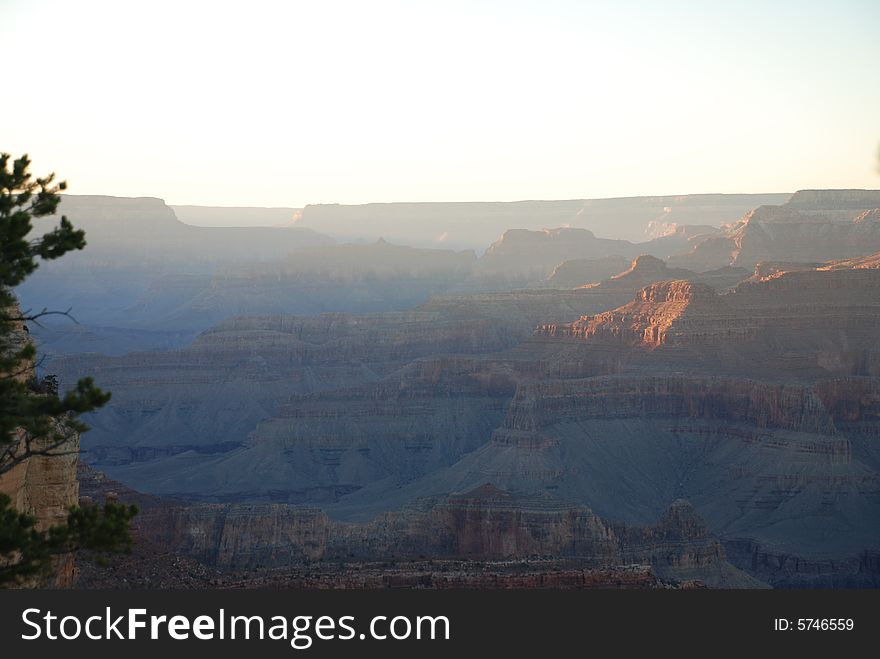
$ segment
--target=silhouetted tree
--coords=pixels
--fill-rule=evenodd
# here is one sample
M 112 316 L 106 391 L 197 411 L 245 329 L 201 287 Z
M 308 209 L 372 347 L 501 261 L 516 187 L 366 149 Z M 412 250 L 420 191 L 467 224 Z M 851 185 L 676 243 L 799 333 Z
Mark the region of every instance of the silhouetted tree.
M 90 377 L 81 379 L 73 390 L 59 397 L 54 379 L 35 382 L 28 378 L 36 352 L 33 343 L 26 338 L 24 323 L 57 312 L 45 309 L 35 313 L 20 310 L 13 291 L 38 267 L 40 260 L 52 260 L 86 245 L 84 231 L 75 229 L 65 217 L 47 233 L 33 238 L 33 219 L 54 214 L 60 201 L 59 192 L 66 188 L 64 181 L 53 185 L 54 175 L 34 179 L 29 172 L 30 161 L 26 155 L 14 160 L 5 152 L 0 157 L 0 476 L 35 456 L 55 456 L 67 453 L 70 438 L 89 429 L 78 417 L 103 406 L 111 396 L 96 387 Z M 9 496 L 0 494 L 0 586 L 51 569 L 51 555 L 80 547 L 108 551 L 130 546 L 129 521 L 137 511 L 135 507 L 113 504 L 97 507 L 71 509 L 66 524 L 43 531 L 36 531 L 34 517 L 12 509 Z

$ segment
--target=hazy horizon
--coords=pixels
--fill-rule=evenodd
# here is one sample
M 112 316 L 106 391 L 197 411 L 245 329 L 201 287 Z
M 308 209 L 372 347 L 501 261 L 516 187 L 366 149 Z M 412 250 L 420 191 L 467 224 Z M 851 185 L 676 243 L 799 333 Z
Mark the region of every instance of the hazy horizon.
M 693 1 L 600 3 L 445 3 L 442 7 L 421 2 L 250 3 L 246 12 L 229 3 L 144 3 L 11 1 L 0 7 L 0 38 L 9 52 L 27 59 L 29 75 L 41 81 L 4 108 L 0 146 L 13 154 L 30 153 L 36 172 L 54 171 L 70 183 L 70 193 L 160 197 L 172 205 L 300 208 L 308 204 L 583 199 L 703 193 L 744 193 L 778 190 L 878 187 L 876 160 L 880 87 L 870 84 L 880 50 L 873 28 L 880 23 L 880 6 L 866 1 L 711 4 Z
M 604 201 L 647 198 L 714 196 L 723 196 L 784 195 L 806 190 L 880 190 L 879 184 L 874 186 L 862 188 L 851 187 L 845 188 L 803 188 L 788 190 L 755 190 L 732 192 L 703 191 L 621 195 L 606 197 L 528 198 L 496 199 L 437 199 L 407 200 L 387 199 L 357 202 L 345 202 L 331 201 L 309 202 L 299 206 L 287 205 L 184 203 L 180 203 L 155 195 L 119 195 L 103 193 L 85 193 L 66 191 L 60 196 L 86 197 L 90 196 L 101 197 L 159 199 L 170 207 L 185 208 L 205 208 L 255 210 L 301 210 L 307 206 L 326 205 L 357 206 L 371 205 L 414 204 L 507 204 L 543 202 L 584 201 Z

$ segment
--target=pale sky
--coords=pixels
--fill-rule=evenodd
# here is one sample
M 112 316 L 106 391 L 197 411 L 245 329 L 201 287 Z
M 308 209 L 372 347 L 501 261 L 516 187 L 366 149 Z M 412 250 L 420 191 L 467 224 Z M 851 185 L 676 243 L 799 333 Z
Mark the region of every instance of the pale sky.
M 876 156 L 880 135 L 880 2 L 872 0 L 710 2 L 693 0 L 587 2 L 440 1 L 170 2 L 0 0 L 0 46 L 6 64 L 0 113 L 0 151 L 31 154 L 36 174 L 55 171 L 70 183 L 70 193 L 160 197 L 173 204 L 288 206 L 333 202 L 555 199 L 709 192 L 783 192 L 803 188 L 880 187 Z

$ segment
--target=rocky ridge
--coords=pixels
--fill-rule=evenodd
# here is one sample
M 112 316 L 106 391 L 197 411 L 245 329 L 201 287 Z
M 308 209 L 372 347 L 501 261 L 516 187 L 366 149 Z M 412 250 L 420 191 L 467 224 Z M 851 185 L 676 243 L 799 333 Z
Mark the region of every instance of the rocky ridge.
M 697 241 L 687 253 L 670 256 L 670 264 L 700 271 L 731 265 L 751 268 L 761 261 L 779 261 L 800 262 L 825 261 L 869 254 L 880 250 L 880 190 L 803 190 L 794 194 L 785 204 L 761 206 L 745 214 L 741 220 L 726 227 L 720 235 L 707 236 Z
M 589 341 L 590 345 L 617 347 L 623 361 L 689 359 L 691 368 L 707 361 L 731 370 L 784 373 L 801 376 L 835 373 L 850 375 L 878 375 L 880 362 L 873 331 L 880 319 L 880 270 L 869 267 L 837 267 L 833 266 L 776 271 L 742 283 L 721 294 L 706 285 L 686 280 L 659 281 L 640 290 L 633 301 L 618 308 L 566 324 L 543 324 L 537 336 Z M 650 357 L 646 353 L 661 347 L 665 349 Z M 623 348 L 637 349 L 624 354 Z
M 319 509 L 277 504 L 183 504 L 142 496 L 90 469 L 82 475 L 89 498 L 99 498 L 112 486 L 117 497 L 138 502 L 144 510 L 136 521 L 136 534 L 143 539 L 134 566 L 138 573 L 150 568 L 148 554 L 169 549 L 189 575 L 183 585 L 196 585 L 201 581 L 249 586 L 291 582 L 303 587 L 345 587 L 356 581 L 363 587 L 578 587 L 656 587 L 671 583 L 692 582 L 697 572 L 709 585 L 731 587 L 763 587 L 727 562 L 723 549 L 686 501 L 677 501 L 653 527 L 641 528 L 611 525 L 583 507 L 561 505 L 549 499 L 524 499 L 487 484 L 463 494 L 421 501 L 398 512 L 388 513 L 365 524 L 336 523 Z M 387 579 L 372 578 L 370 564 L 381 560 Z M 83 586 L 102 578 L 88 571 Z M 111 583 L 118 588 L 119 576 Z
M 568 226 L 591 230 L 598 235 L 638 242 L 666 233 L 671 225 L 711 225 L 715 227 L 734 221 L 750 209 L 760 205 L 784 203 L 792 194 L 786 193 L 736 195 L 706 194 L 575 200 L 499 202 L 379 203 L 358 205 L 318 204 L 306 206 L 297 222 L 298 226 L 308 227 L 341 240 L 374 240 L 381 235 L 392 241 L 421 246 L 445 245 L 460 248 L 482 248 L 510 227 L 535 231 L 547 227 Z

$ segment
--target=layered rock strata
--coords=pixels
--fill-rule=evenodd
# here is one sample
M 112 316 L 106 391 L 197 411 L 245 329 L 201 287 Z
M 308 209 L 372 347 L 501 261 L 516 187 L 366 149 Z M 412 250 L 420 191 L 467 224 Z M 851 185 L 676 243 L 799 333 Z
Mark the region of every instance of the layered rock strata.
M 671 257 L 669 261 L 675 265 L 696 270 L 704 270 L 733 265 L 750 268 L 763 261 L 823 261 L 869 254 L 880 250 L 880 190 L 803 190 L 796 193 L 782 206 L 761 206 L 745 214 L 741 220 L 726 227 L 721 235 L 708 236 L 696 242 L 689 251 Z

